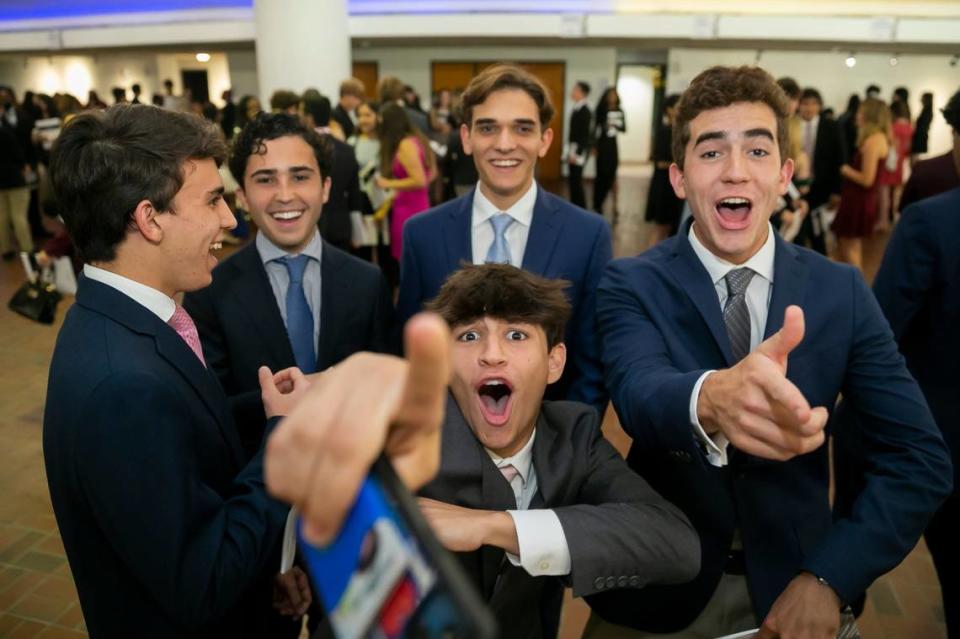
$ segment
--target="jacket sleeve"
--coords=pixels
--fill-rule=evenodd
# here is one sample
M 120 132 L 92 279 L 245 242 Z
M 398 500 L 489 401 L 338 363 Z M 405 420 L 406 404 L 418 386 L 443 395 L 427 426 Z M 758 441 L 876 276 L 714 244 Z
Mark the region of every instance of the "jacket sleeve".
M 571 580 L 574 596 L 590 595 L 610 587 L 608 581 L 612 577 L 618 587 L 641 588 L 652 583 L 664 584 L 685 582 L 695 578 L 700 568 L 700 548 L 698 536 L 685 515 L 651 488 L 644 479 L 634 472 L 601 433 L 600 422 L 596 415 L 586 414 L 575 427 L 579 431 L 575 435 L 577 461 L 586 468 L 584 481 L 577 497 L 577 505 L 554 508 L 567 539 L 572 565 Z
M 421 310 L 424 302 L 420 272 L 420 266 L 415 245 L 417 240 L 410 231 L 411 226 L 408 222 L 403 229 L 403 245 L 401 259 L 399 291 L 398 295 L 397 310 L 398 319 L 401 327 L 415 314 Z
M 94 517 L 116 553 L 163 609 L 189 629 L 199 629 L 231 610 L 254 578 L 263 572 L 281 536 L 288 507 L 266 496 L 262 470 L 262 449 L 236 477 L 228 498 L 204 482 L 198 470 L 205 452 L 196 447 L 197 407 L 161 379 L 143 373 L 126 371 L 107 377 L 77 410 L 81 412 L 85 435 L 77 438 L 76 473 Z

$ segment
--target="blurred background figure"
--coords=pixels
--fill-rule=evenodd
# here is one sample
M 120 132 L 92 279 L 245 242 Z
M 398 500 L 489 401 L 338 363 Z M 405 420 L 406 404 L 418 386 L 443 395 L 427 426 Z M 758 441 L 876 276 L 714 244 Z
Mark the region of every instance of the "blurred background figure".
M 672 142 L 672 131 L 677 112 L 677 105 L 680 99 L 680 94 L 671 94 L 663 100 L 663 111 L 654 140 L 653 155 L 654 167 L 646 209 L 645 220 L 654 224 L 648 236 L 647 249 L 677 232 L 684 203 L 675 193 L 669 180 L 669 168 L 673 161 Z
M 595 126 L 596 144 L 595 148 L 596 164 L 596 176 L 594 182 L 593 209 L 602 215 L 604 203 L 609 193 L 614 190 L 619 162 L 619 154 L 617 136 L 626 132 L 625 116 L 620 104 L 620 98 L 615 87 L 610 87 L 603 92 L 597 105 L 595 113 Z M 616 218 L 616 198 L 614 198 L 614 218 Z

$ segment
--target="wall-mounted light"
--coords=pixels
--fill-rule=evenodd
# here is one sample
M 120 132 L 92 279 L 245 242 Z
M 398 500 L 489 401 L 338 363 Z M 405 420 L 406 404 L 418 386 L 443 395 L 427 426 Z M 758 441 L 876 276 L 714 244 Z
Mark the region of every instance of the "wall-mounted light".
M 852 68 L 856 66 L 857 63 L 856 54 L 851 52 L 845 60 L 845 64 L 848 68 Z
M 198 62 L 204 63 L 209 61 L 211 57 L 209 53 L 200 52 L 202 53 L 197 53 L 195 57 Z
M 889 62 L 890 66 L 897 66 L 899 62 L 898 56 L 899 55 L 895 53 L 890 57 Z

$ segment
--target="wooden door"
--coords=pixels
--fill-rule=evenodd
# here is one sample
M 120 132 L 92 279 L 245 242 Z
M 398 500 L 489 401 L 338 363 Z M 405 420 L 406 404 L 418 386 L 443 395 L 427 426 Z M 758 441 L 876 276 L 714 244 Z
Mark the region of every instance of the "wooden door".
M 538 180 L 561 180 L 561 158 L 564 141 L 565 124 L 563 116 L 565 89 L 565 62 L 519 62 L 519 66 L 537 76 L 546 86 L 555 108 L 555 115 L 550 125 L 554 133 L 553 141 L 547 155 L 538 162 Z M 443 89 L 455 90 L 463 90 L 472 78 L 484 69 L 498 63 L 494 61 L 477 61 L 473 62 L 432 62 L 432 76 L 431 89 L 434 94 Z
M 367 99 L 373 100 L 377 100 L 377 85 L 379 80 L 378 67 L 378 62 L 370 62 L 354 61 L 352 64 L 352 76 L 362 81 L 365 86 Z

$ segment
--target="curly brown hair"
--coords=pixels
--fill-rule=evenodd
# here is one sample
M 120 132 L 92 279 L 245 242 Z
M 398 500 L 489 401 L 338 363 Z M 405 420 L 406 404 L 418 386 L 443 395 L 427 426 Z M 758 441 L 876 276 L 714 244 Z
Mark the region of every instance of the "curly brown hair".
M 471 80 L 461 96 L 460 113 L 463 122 L 469 127 L 472 123 L 473 108 L 485 102 L 492 93 L 502 90 L 512 89 L 521 90 L 528 94 L 537 105 L 541 129 L 546 130 L 554 114 L 554 108 L 548 90 L 542 81 L 531 73 L 517 66 L 506 64 L 498 64 L 485 69 Z
M 689 123 L 702 112 L 726 107 L 738 103 L 763 103 L 770 107 L 776 118 L 777 129 L 776 133 L 781 163 L 787 161 L 789 146 L 789 134 L 786 122 L 789 112 L 789 105 L 787 96 L 771 75 L 760 67 L 746 66 L 734 67 L 714 66 L 697 75 L 683 94 L 678 105 L 676 119 L 673 127 L 672 150 L 675 161 L 682 171 L 684 163 L 686 147 L 690 139 Z
M 435 298 L 426 304 L 426 309 L 438 314 L 452 327 L 467 324 L 483 317 L 491 317 L 507 321 L 520 322 L 541 327 L 544 331 L 549 349 L 562 342 L 566 324 L 571 312 L 571 306 L 564 292 L 570 282 L 557 279 L 548 279 L 507 264 L 488 264 L 474 265 L 464 263 L 461 268 L 448 277 Z

